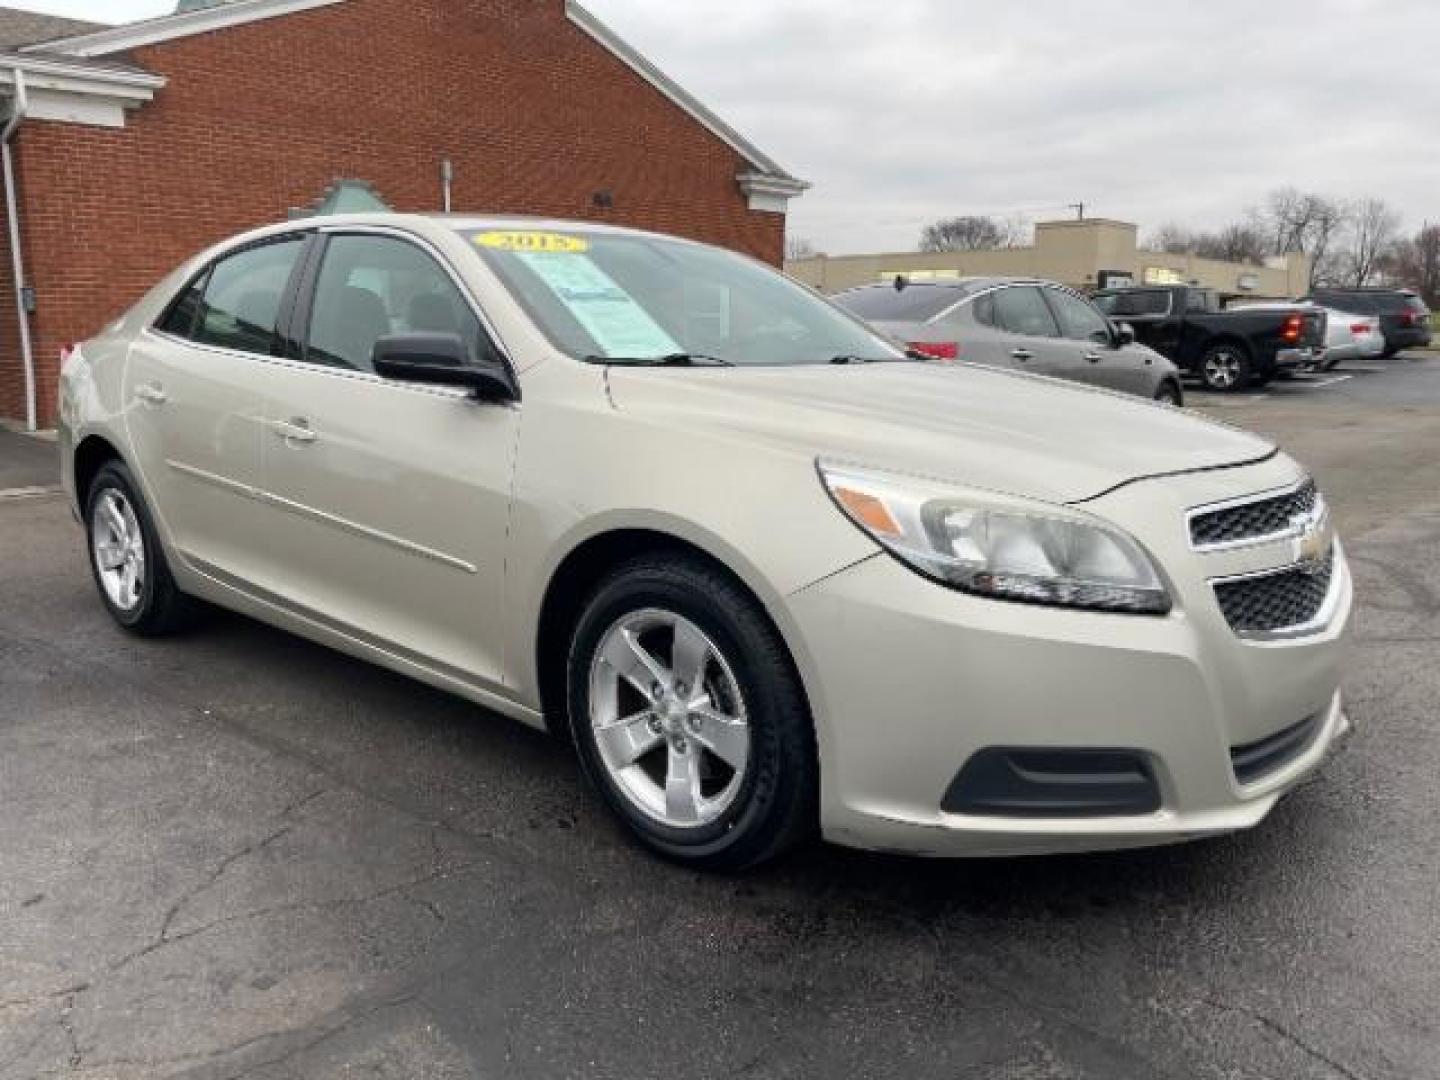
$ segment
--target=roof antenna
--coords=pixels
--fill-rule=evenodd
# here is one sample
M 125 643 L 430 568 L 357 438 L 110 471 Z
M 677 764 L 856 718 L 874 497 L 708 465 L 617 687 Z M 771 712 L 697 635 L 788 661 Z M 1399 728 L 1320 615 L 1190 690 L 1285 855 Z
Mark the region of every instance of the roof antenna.
M 896 276 L 894 280 L 894 287 L 896 292 L 902 292 L 909 287 L 910 283 L 908 278 L 902 274 Z

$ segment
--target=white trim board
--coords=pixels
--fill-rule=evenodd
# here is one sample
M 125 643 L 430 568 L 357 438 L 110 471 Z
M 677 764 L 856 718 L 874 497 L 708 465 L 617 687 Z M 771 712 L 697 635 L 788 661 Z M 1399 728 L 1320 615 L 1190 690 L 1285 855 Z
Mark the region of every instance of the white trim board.
M 28 46 L 20 50 L 25 53 L 66 54 L 85 57 L 102 56 L 181 38 L 340 3 L 345 0 L 232 0 L 216 6 L 164 16 Z

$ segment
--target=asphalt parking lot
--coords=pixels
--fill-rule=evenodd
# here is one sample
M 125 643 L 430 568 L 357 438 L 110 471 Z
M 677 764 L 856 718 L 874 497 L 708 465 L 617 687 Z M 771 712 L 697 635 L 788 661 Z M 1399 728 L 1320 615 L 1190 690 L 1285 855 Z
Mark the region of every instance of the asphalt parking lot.
M 803 1077 L 1412 1080 L 1440 1075 L 1440 733 L 1440 356 L 1404 357 L 1278 384 L 1265 394 L 1220 398 L 1192 391 L 1191 406 L 1274 436 L 1318 474 L 1348 542 L 1360 596 L 1348 696 L 1358 732 L 1347 751 L 1251 834 L 1151 852 L 1010 861 L 920 863 L 816 847 L 750 878 L 707 878 L 656 862 L 631 846 L 584 787 L 564 747 L 467 704 L 238 617 L 219 614 L 184 639 L 140 643 L 114 630 L 92 592 L 78 529 L 55 494 L 0 496 L 0 1077 L 159 1077 Z

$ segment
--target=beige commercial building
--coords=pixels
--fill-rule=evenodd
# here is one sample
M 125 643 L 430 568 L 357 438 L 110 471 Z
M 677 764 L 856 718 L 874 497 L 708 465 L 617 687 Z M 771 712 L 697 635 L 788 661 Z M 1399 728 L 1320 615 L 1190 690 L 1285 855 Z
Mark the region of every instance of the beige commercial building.
M 823 256 L 786 262 L 787 273 L 830 295 L 846 289 L 905 276 L 912 280 L 939 280 L 978 276 L 1029 276 L 1057 281 L 1083 291 L 1129 284 L 1195 284 L 1216 289 L 1226 296 L 1285 299 L 1301 296 L 1309 289 L 1310 261 L 1302 255 L 1273 258 L 1262 265 L 1231 263 L 1189 255 L 1147 251 L 1139 246 L 1137 225 L 1102 219 L 1039 223 L 1033 246 L 984 251 Z

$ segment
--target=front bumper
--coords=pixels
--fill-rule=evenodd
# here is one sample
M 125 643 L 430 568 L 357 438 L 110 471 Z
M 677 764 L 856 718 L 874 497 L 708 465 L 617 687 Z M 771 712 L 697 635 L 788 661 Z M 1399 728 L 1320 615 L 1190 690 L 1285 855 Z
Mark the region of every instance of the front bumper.
M 1314 771 L 1350 730 L 1338 687 L 1353 588 L 1338 545 L 1328 618 L 1324 628 L 1298 640 L 1244 641 L 1233 634 L 1217 607 L 1209 581 L 1234 570 L 1244 552 L 1207 564 L 1189 552 L 1190 568 L 1171 574 L 1177 609 L 1165 618 L 1108 615 L 979 599 L 928 582 L 887 555 L 881 555 L 791 597 L 791 618 L 805 641 L 822 759 L 822 828 L 828 840 L 863 848 L 920 854 L 988 856 L 1149 846 L 1247 829 L 1263 819 L 1284 793 Z M 1142 754 L 1160 788 L 1160 807 L 1152 813 L 1123 817 L 1054 817 L 948 814 L 942 809 L 947 790 L 966 763 L 983 750 L 1004 747 L 1126 751 Z M 1252 783 L 1241 783 L 1231 753 L 1313 717 L 1314 731 L 1301 750 Z M 1122 524 L 1144 496 L 1133 491 L 1106 496 L 1108 516 Z M 1161 483 L 1171 498 L 1207 500 L 1213 491 L 1186 495 L 1184 478 Z M 1216 485 L 1213 477 L 1191 483 L 1192 490 Z M 1274 474 L 1277 465 L 1247 471 Z

